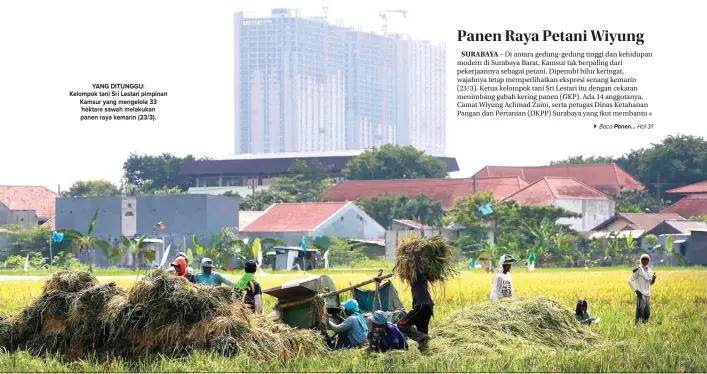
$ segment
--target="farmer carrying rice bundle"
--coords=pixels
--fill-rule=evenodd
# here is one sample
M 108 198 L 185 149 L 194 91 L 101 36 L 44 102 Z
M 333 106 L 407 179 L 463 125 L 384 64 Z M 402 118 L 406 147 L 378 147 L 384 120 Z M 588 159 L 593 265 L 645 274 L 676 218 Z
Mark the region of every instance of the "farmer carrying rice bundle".
M 490 297 L 491 300 L 495 300 L 501 298 L 513 297 L 513 290 L 512 279 L 510 273 L 512 266 L 516 261 L 510 254 L 501 255 L 499 262 L 499 268 L 492 282 Z
M 438 236 L 429 238 L 413 238 L 404 240 L 398 248 L 396 255 L 396 267 L 399 277 L 411 286 L 413 309 L 403 317 L 399 324 L 400 330 L 407 336 L 418 343 L 418 349 L 423 351 L 427 349 L 430 338 L 428 334 L 430 321 L 433 316 L 434 303 L 429 290 L 429 283 L 442 283 L 457 274 L 453 267 L 454 257 L 451 246 Z

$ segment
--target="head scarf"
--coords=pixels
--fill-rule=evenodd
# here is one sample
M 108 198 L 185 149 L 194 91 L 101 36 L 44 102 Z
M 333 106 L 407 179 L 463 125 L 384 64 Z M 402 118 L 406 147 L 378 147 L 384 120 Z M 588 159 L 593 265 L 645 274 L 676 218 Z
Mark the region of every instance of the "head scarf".
M 213 261 L 209 258 L 203 258 L 201 262 L 201 269 L 203 273 L 203 271 L 205 267 L 213 267 Z
M 650 264 L 650 256 L 647 254 L 642 254 L 639 261 L 640 265 L 643 266 L 642 262 L 641 262 L 644 258 L 648 259 L 648 260 Z M 644 268 L 647 268 L 647 266 L 644 266 Z
M 186 262 L 184 258 L 178 257 L 172 264 L 172 266 L 174 266 L 176 270 L 176 274 L 179 276 L 186 276 L 187 274 L 187 266 Z
M 388 321 L 388 316 L 386 312 L 380 310 L 376 310 L 369 318 L 369 319 L 373 324 L 378 325 L 387 325 Z
M 364 332 L 367 332 L 367 324 L 364 317 L 360 311 L 358 302 L 353 299 L 349 299 L 343 304 L 345 311 L 347 311 L 357 318 L 358 323 Z
M 576 307 L 575 311 L 576 315 L 583 316 L 583 312 L 582 307 L 587 307 L 588 309 L 588 304 L 586 300 L 584 299 L 580 299 L 577 304 Z
M 183 252 L 178 252 L 180 253 L 177 253 L 175 258 L 184 258 L 188 266 L 189 263 L 189 260 L 187 255 Z
M 500 257 L 499 262 L 498 272 L 502 273 L 503 271 L 503 265 L 506 264 L 511 264 L 516 263 L 516 260 L 509 254 L 505 254 Z

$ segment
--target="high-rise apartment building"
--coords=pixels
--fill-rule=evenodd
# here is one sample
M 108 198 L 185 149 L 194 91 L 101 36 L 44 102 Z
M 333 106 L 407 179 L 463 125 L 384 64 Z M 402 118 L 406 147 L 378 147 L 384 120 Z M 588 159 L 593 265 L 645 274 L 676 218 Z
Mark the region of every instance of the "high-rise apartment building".
M 242 153 L 314 152 L 364 149 L 389 143 L 414 146 L 433 155 L 444 156 L 446 147 L 445 86 L 445 50 L 443 45 L 406 39 L 399 36 L 384 36 L 332 24 L 323 19 L 301 18 L 296 10 L 274 9 L 268 18 L 245 18 L 242 12 L 235 13 L 235 152 Z

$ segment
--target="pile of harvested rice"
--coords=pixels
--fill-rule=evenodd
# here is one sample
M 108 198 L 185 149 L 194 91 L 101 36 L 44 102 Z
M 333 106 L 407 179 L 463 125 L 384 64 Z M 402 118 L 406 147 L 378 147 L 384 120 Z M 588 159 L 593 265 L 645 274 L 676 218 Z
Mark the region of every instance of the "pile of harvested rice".
M 443 283 L 450 278 L 459 274 L 455 268 L 455 257 L 452 246 L 440 236 L 429 237 L 421 238 L 410 237 L 403 239 L 396 251 L 396 271 L 399 277 L 404 281 L 411 284 L 416 280 L 416 257 L 418 253 L 421 255 L 425 271 L 428 275 L 428 280 L 432 283 Z
M 599 336 L 577 322 L 573 312 L 554 300 L 543 297 L 528 299 L 510 298 L 473 305 L 469 308 L 451 314 L 437 324 L 430 334 L 435 337 L 431 342 L 431 347 L 446 348 L 452 347 L 460 352 L 471 354 L 507 353 L 515 349 L 531 347 L 538 350 L 545 349 L 563 349 L 576 350 L 588 348 L 599 342 Z
M 0 320 L 0 346 L 10 350 L 22 350 L 34 355 L 59 354 L 79 359 L 95 353 L 130 358 L 137 358 L 156 353 L 173 356 L 187 354 L 197 349 L 207 349 L 226 355 L 244 354 L 256 359 L 268 360 L 276 357 L 293 358 L 299 355 L 316 353 L 325 348 L 317 333 L 267 322 L 264 317 L 252 314 L 242 302 L 233 299 L 231 289 L 223 287 L 206 287 L 193 285 L 184 279 L 159 270 L 149 274 L 127 292 L 114 283 L 100 284 L 90 273 L 61 271 L 47 281 L 42 295 L 15 317 Z

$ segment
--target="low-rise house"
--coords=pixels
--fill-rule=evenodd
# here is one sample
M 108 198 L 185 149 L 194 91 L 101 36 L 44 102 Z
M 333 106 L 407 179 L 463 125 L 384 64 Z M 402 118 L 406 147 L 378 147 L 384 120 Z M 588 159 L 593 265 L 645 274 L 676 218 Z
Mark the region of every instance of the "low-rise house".
M 698 229 L 700 230 L 692 230 L 684 246 L 684 250 L 680 248 L 681 255 L 685 257 L 689 266 L 707 266 L 707 230 Z
M 596 225 L 591 231 L 603 231 L 616 232 L 630 230 L 641 230 L 645 232 L 649 232 L 662 223 L 668 220 L 675 221 L 687 221 L 684 217 L 680 215 L 671 213 L 617 213 L 617 214 Z
M 260 216 L 263 212 L 264 211 L 247 211 L 241 210 L 239 213 L 239 228 L 242 228 L 246 226 L 252 222 Z
M 528 183 L 532 184 L 544 178 L 572 178 L 595 189 L 611 196 L 618 196 L 622 191 L 644 190 L 645 186 L 635 178 L 615 164 L 589 164 L 567 165 L 522 167 L 512 166 L 486 166 L 473 175 L 480 178 L 493 177 L 519 177 Z
M 663 210 L 663 213 L 677 214 L 678 215 L 689 218 L 707 215 L 707 195 L 698 194 L 696 195 L 690 195 L 685 197 Z
M 433 228 L 429 226 L 416 221 L 407 219 L 393 219 L 391 226 L 391 230 L 425 230 Z
M 615 211 L 615 203 L 613 199 L 594 188 L 572 178 L 556 177 L 545 177 L 532 184 L 505 199 L 507 201 L 514 201 L 521 205 L 550 206 L 559 207 L 582 216 L 578 218 L 560 218 L 557 223 L 567 225 L 572 229 L 579 232 L 587 232 L 614 215 Z
M 517 177 L 492 177 L 490 178 L 463 178 L 459 179 L 445 178 L 386 180 L 345 181 L 335 186 L 325 193 L 323 199 L 329 201 L 353 201 L 361 199 L 368 199 L 382 194 L 401 195 L 412 197 L 422 194 L 435 201 L 440 201 L 444 209 L 450 208 L 457 198 L 470 195 L 479 192 L 492 192 L 495 198 L 500 200 L 514 193 L 527 186 L 526 182 Z
M 352 202 L 312 202 L 310 203 L 277 203 L 272 205 L 253 221 L 249 224 L 241 228 L 241 232 L 250 237 L 271 238 L 279 239 L 289 246 L 299 246 L 303 235 L 310 240 L 315 238 L 331 236 L 341 238 L 383 238 L 386 230 L 372 218 Z
M 49 228 L 53 228 L 52 219 L 55 214 L 55 204 L 58 194 L 44 187 L 38 186 L 15 186 L 5 185 L 0 187 L 0 225 L 16 225 L 28 228 L 39 226 L 48 223 Z

